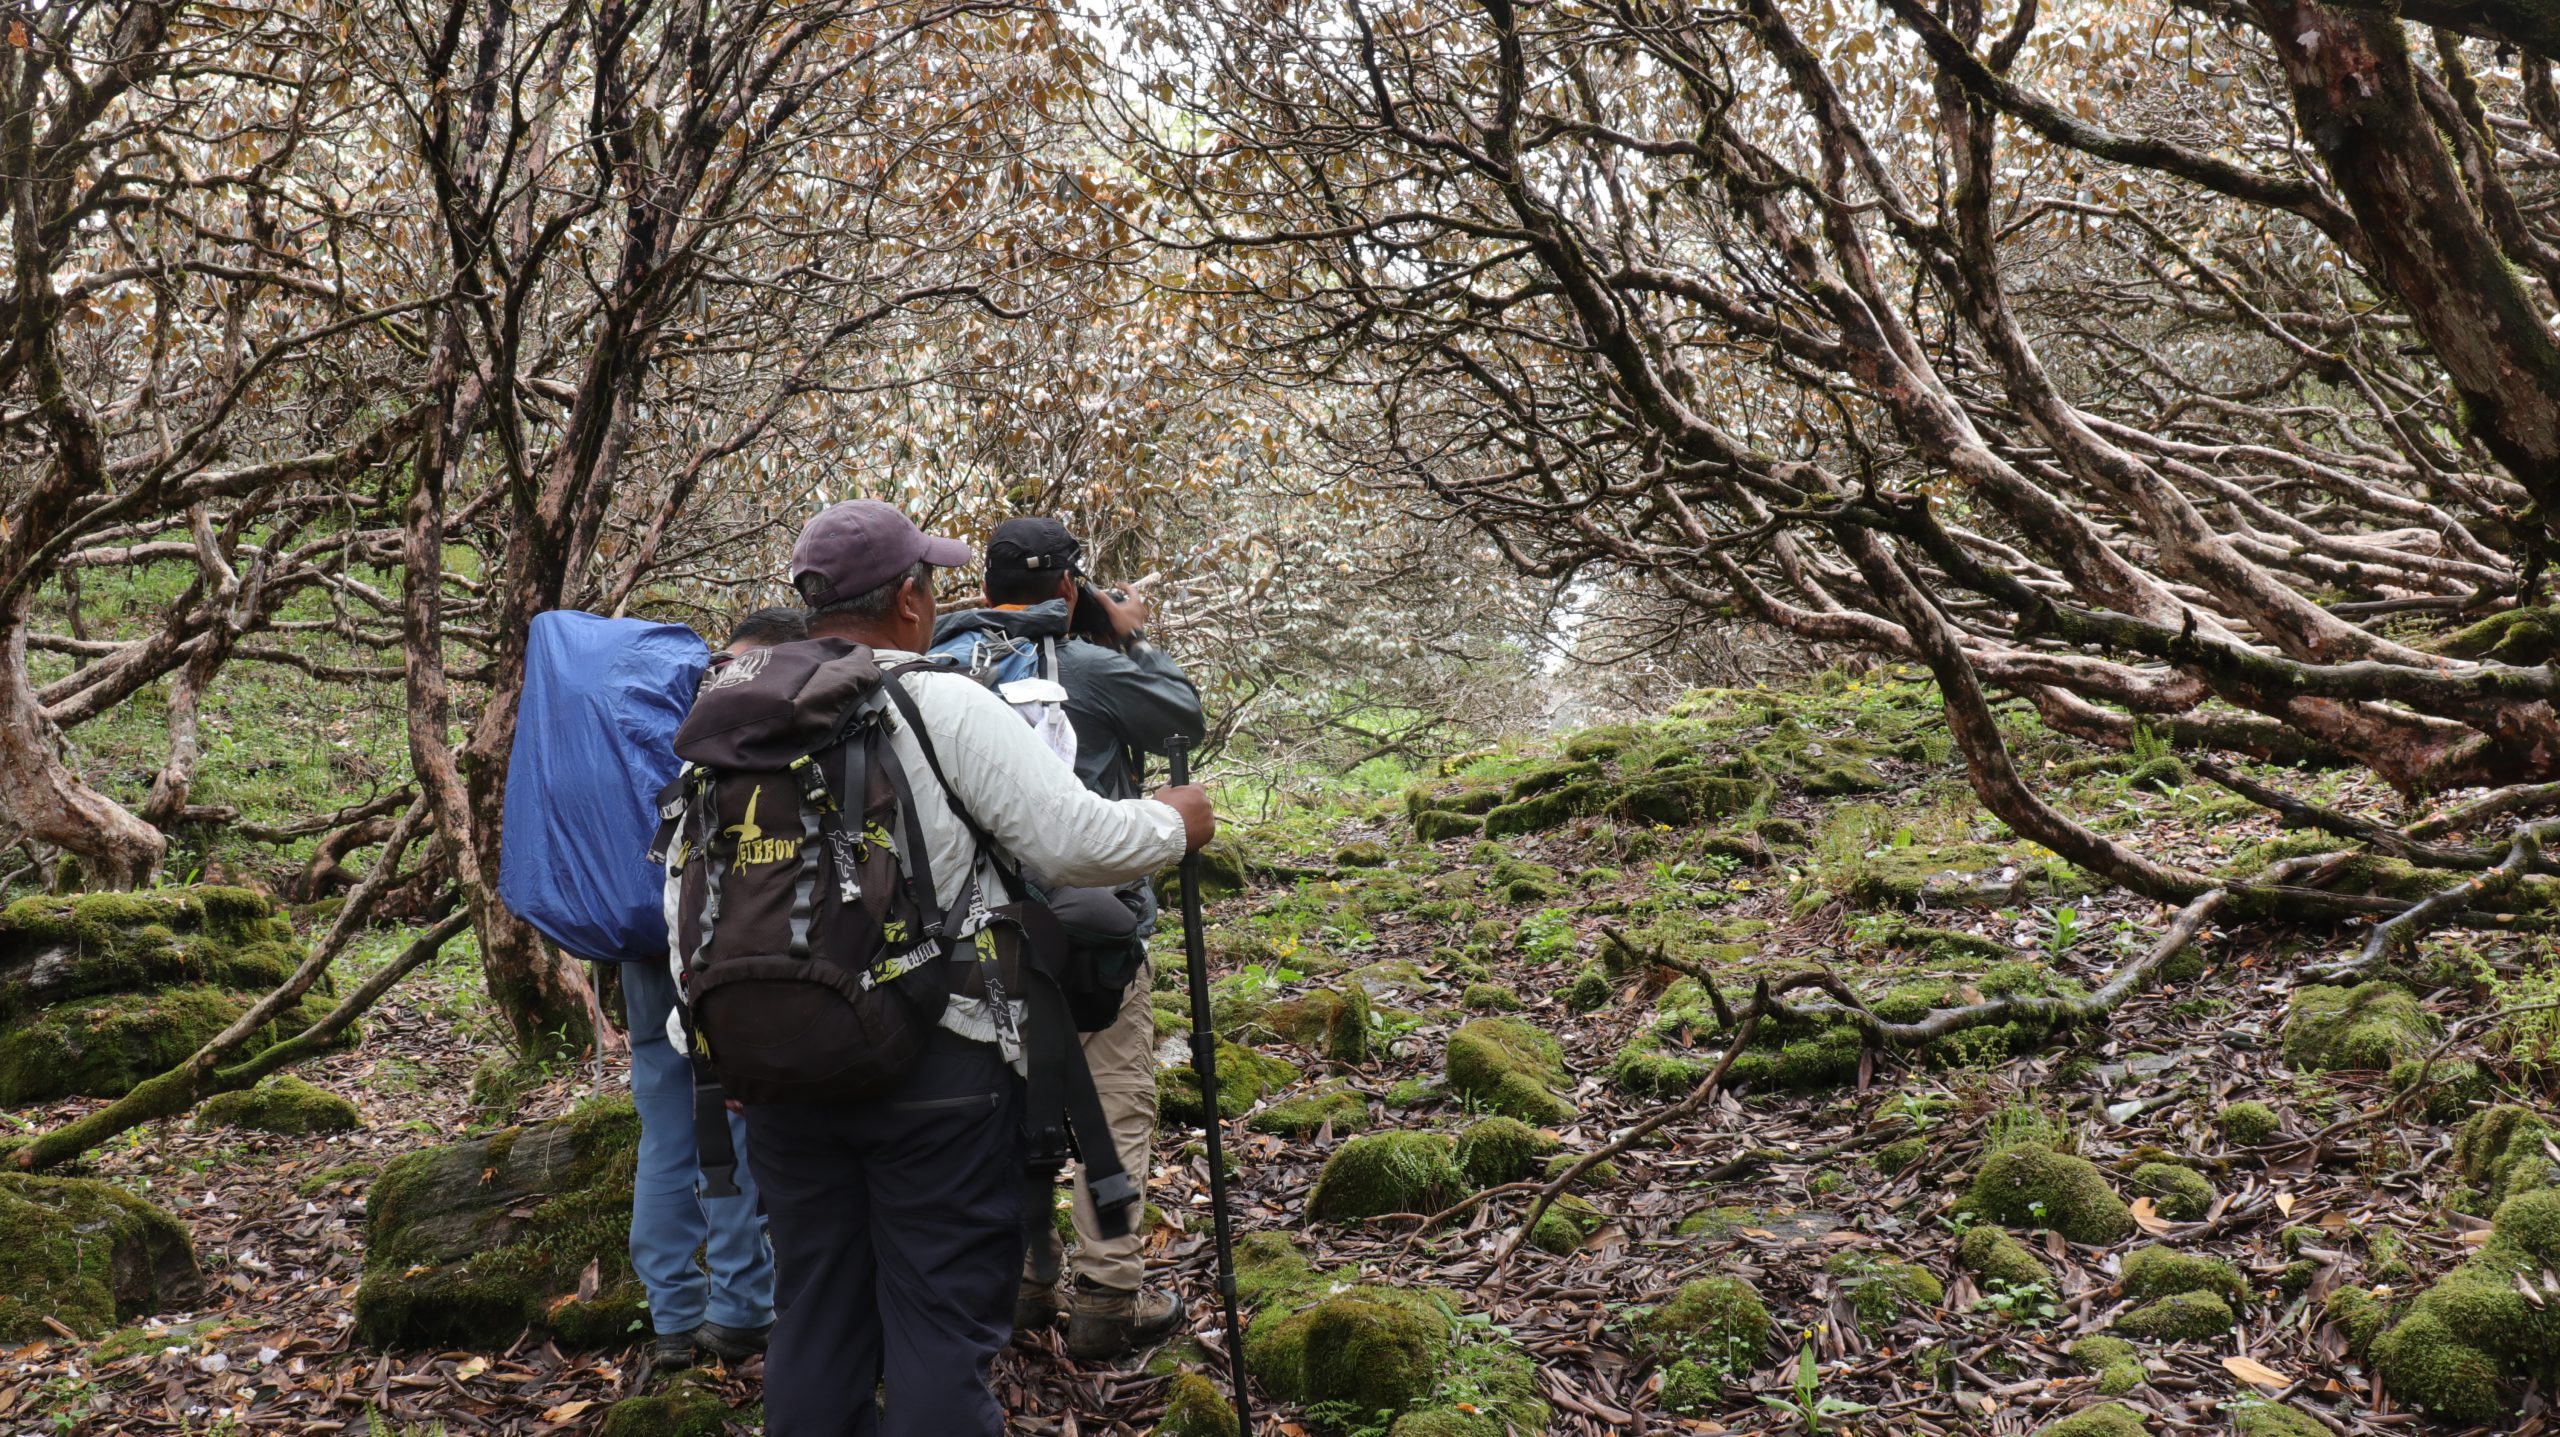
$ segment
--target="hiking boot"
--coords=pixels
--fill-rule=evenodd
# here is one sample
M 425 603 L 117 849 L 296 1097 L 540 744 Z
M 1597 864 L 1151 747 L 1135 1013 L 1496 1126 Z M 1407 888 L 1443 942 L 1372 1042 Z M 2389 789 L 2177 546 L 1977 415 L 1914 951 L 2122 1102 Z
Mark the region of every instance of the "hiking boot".
M 655 1334 L 651 1354 L 651 1365 L 654 1371 L 667 1372 L 690 1368 L 696 1364 L 696 1336 L 691 1331 Z
M 1018 1337 L 1048 1329 L 1058 1321 L 1063 1311 L 1063 1304 L 1055 1281 L 1040 1282 L 1026 1276 L 1019 1282 L 1013 1325 L 1013 1330 Z
M 1180 1303 L 1170 1293 L 1115 1289 L 1078 1279 L 1069 1309 L 1066 1348 L 1071 1357 L 1088 1360 L 1112 1358 L 1162 1341 L 1174 1331 L 1184 1317 Z
M 754 1328 L 736 1328 L 705 1320 L 691 1334 L 692 1342 L 700 1348 L 728 1361 L 738 1361 L 764 1354 L 774 1325 L 770 1322 Z

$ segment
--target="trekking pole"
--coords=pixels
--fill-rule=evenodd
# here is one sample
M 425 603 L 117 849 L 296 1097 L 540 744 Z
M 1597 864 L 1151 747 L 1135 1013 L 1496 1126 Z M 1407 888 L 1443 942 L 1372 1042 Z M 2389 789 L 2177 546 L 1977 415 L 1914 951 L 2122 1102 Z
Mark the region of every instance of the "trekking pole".
M 1201 858 L 1195 850 L 1181 859 L 1182 915 L 1192 1027 L 1191 1050 L 1204 1108 L 1216 1253 L 1217 1279 L 1229 1350 L 1234 1403 L 1243 1437 L 1253 1437 L 1232 1244 L 1232 1235 L 1215 1066 L 1216 1037 L 1212 1017 L 1200 891 Z M 1169 742 L 1170 782 L 1176 787 L 1189 784 L 1188 760 L 1189 740 L 1177 736 Z

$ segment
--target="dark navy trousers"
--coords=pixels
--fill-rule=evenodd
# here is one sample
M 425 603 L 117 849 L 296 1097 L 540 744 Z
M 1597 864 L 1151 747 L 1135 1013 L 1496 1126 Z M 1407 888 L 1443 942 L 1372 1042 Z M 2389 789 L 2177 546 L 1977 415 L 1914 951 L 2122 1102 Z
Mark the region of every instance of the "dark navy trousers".
M 760 1104 L 747 1109 L 748 1154 L 766 1206 L 775 1258 L 777 1319 L 765 1365 L 765 1428 L 772 1437 L 1001 1437 L 1004 1419 L 989 1386 L 989 1366 L 1006 1342 L 1024 1253 L 1022 1084 L 994 1046 L 938 1032 L 908 1080 L 876 1102 L 855 1106 Z

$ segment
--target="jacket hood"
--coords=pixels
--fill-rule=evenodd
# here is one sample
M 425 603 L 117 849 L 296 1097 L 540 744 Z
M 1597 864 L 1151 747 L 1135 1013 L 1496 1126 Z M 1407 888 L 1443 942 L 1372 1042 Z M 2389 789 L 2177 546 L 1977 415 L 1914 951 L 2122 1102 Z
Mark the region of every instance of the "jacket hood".
M 964 634 L 989 630 L 1013 638 L 1035 640 L 1064 637 L 1068 633 L 1069 611 L 1066 599 L 1058 598 L 1019 610 L 980 608 L 955 611 L 937 616 L 933 639 L 936 646 Z

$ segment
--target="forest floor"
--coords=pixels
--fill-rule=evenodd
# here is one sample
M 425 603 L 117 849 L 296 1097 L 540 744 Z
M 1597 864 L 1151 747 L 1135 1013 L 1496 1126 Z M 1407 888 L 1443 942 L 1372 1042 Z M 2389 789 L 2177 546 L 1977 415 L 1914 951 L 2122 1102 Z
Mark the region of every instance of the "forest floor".
M 1362 1130 L 1463 1131 L 1486 1105 L 1447 1082 L 1451 1034 L 1491 1014 L 1531 1023 L 1561 1048 L 1544 1145 L 1585 1154 L 1688 1091 L 1729 1037 L 1682 1003 L 1682 973 L 1709 972 L 1738 997 L 1754 978 L 1825 964 L 1870 995 L 1943 1008 L 1992 991 L 2095 989 L 2160 935 L 2168 911 L 2091 888 L 1975 806 L 1922 685 L 1838 680 L 1799 700 L 1728 694 L 1645 728 L 1460 757 L 1419 774 L 1384 764 L 1272 794 L 1263 820 L 1236 828 L 1241 884 L 1210 908 L 1221 1031 L 1269 1059 L 1263 1100 L 1228 1128 L 1238 1229 L 1277 1232 L 1342 1283 L 1446 1293 L 1449 1305 L 1530 1358 L 1552 1431 L 2027 1433 L 2099 1400 L 2100 1374 L 2068 1352 L 2135 1306 L 2118 1288 L 2126 1255 L 2149 1243 L 2234 1264 L 2244 1287 L 2231 1330 L 2137 1343 L 2138 1383 L 2114 1398 L 2154 1433 L 2466 1431 L 2411 1414 L 2378 1388 L 2323 1305 L 2342 1286 L 2415 1290 L 2474 1252 L 2488 1227 L 2447 1157 L 2468 1111 L 2499 1095 L 2543 1102 L 2532 1032 L 2511 1031 L 2459 1094 L 2401 1096 L 2381 1071 L 2297 1071 L 2285 1059 L 2286 1010 L 2305 954 L 2352 952 L 2352 933 L 2210 928 L 2195 947 L 2203 967 L 2133 998 L 2104 1026 L 2056 1034 L 2006 1027 L 1923 1054 L 1845 1050 L 1819 1033 L 1782 1035 L 1748 1068 L 1753 1080 L 1620 1154 L 1559 1251 L 1510 1245 L 1525 1203 L 1502 1196 L 1433 1231 L 1406 1216 L 1310 1221 L 1307 1201 L 1327 1162 Z M 552 1114 L 623 1081 L 611 1055 L 492 1085 L 504 1064 L 464 945 L 387 998 L 357 1046 L 299 1071 L 359 1105 L 359 1131 L 305 1139 L 162 1124 L 95 1153 L 87 1168 L 183 1216 L 212 1286 L 205 1306 L 97 1341 L 46 1340 L 0 1355 L 0 1431 L 35 1433 L 585 1431 L 648 1381 L 638 1349 L 580 1354 L 505 1333 L 478 1351 L 368 1351 L 351 1340 L 369 1177 L 396 1154 Z M 1049 1334 L 1016 1345 L 996 1374 L 1015 1431 L 1145 1433 L 1159 1420 L 1177 1364 L 1224 1378 L 1211 1272 L 1206 1165 L 1195 1130 L 1167 1122 L 1150 1179 L 1152 1279 L 1178 1286 L 1200 1338 L 1150 1362 L 1074 1364 Z M 2087 753 L 2019 719 L 2011 739 L 2048 793 L 2164 860 L 2242 872 L 2303 846 L 2255 809 L 2165 764 Z M 2183 1164 L 2210 1192 L 2135 1204 L 2139 1232 L 2092 1244 L 2020 1226 L 2043 1279 L 1997 1282 L 1958 1261 L 1987 1150 L 2038 1120 L 2131 1199 L 2142 1163 Z M 1706 1382 L 1665 1391 L 1665 1354 L 1642 1339 L 1642 1313 L 1702 1275 L 1747 1281 L 1771 1319 L 1759 1347 Z M 2419 987 L 2439 1020 L 2515 1000 L 2521 984 L 2553 982 L 2550 956 L 2456 933 L 2429 945 L 2437 969 L 2478 975 Z M 1630 818 L 1644 763 L 1677 747 L 1761 787 L 1727 809 Z M 2344 775 L 2293 778 L 2339 809 L 2392 816 L 2397 801 Z M 1264 1398 L 1268 1432 L 1384 1430 Z M 741 1430 L 756 1431 L 756 1364 L 714 1373 Z M 1494 796 L 1505 835 L 1415 833 Z M 2508 1387 L 2514 1414 L 2476 1431 L 2542 1432 L 2546 1396 Z M 91 1105 L 74 1100 L 10 1114 L 21 1128 L 47 1128 Z M 2244 1100 L 2273 1109 L 2271 1131 L 2230 1130 L 2223 1115 Z M 1307 1000 L 1353 994 L 1356 1039 Z M 1158 940 L 1159 990 L 1179 976 L 1172 934 Z M 2311 1427 L 2257 1426 L 2269 1408 Z

